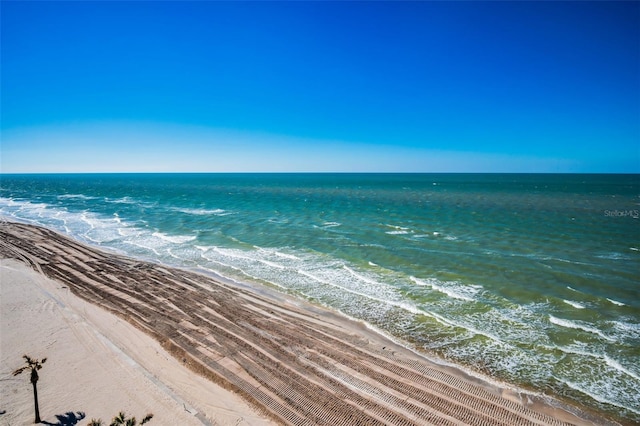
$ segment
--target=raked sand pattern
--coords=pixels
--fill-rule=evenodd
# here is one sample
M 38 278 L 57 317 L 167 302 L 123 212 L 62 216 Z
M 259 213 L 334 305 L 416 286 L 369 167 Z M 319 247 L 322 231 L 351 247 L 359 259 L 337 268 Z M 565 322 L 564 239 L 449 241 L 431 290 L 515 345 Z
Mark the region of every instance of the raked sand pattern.
M 92 249 L 45 228 L 3 221 L 0 225 L 0 257 L 20 260 L 36 270 L 69 286 L 73 293 L 120 316 L 161 343 L 164 348 L 193 371 L 238 394 L 277 423 L 292 425 L 461 425 L 549 425 L 606 423 L 604 419 L 594 418 L 579 409 L 571 409 L 579 415 L 574 415 L 537 397 L 506 389 L 474 379 L 452 369 L 435 364 L 374 333 L 357 323 L 288 297 L 223 283 L 208 276 L 185 270 L 170 268 Z

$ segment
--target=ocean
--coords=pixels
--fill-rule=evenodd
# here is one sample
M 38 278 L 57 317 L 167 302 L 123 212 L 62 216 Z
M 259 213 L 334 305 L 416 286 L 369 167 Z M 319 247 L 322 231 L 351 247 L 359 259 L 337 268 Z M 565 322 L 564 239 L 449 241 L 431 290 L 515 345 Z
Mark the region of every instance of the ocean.
M 343 313 L 431 357 L 541 393 L 556 395 L 630 422 L 640 422 L 640 175 L 462 174 L 59 174 L 55 175 L 0 175 L 0 217 L 46 226 L 91 245 L 179 267 L 198 268 L 237 282 L 261 284 Z

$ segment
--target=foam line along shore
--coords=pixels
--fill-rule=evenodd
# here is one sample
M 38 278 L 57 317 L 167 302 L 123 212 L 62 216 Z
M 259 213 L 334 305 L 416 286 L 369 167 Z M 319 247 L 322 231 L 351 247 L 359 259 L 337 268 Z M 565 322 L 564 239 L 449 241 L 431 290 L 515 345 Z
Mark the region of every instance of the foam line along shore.
M 0 215 L 49 227 L 89 244 L 155 262 L 210 271 L 233 281 L 260 284 L 338 311 L 388 335 L 417 351 L 464 366 L 469 372 L 483 374 L 541 393 L 552 394 L 624 419 L 638 420 L 640 411 L 637 394 L 640 352 L 640 307 L 638 303 L 640 228 L 635 216 L 606 215 L 607 211 L 631 211 L 638 208 L 640 186 L 635 175 L 211 175 L 85 175 L 3 176 L 0 197 Z
M 433 363 L 355 322 L 324 309 L 273 293 L 252 291 L 220 282 L 202 274 L 105 252 L 84 245 L 45 228 L 3 221 L 0 225 L 0 254 L 3 259 L 14 259 L 68 287 L 74 294 L 126 320 L 153 338 L 187 368 L 242 397 L 259 412 L 280 424 L 393 424 L 404 425 L 445 424 L 481 424 L 496 425 L 519 424 L 553 425 L 614 424 L 588 411 L 549 398 L 502 387 L 470 377 L 460 370 Z M 130 346 L 124 350 L 138 350 Z

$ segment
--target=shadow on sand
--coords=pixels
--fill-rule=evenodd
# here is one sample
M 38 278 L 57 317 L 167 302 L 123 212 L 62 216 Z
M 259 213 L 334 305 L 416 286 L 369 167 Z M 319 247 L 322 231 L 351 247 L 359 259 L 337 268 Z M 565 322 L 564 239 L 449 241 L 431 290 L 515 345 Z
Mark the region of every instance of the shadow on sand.
M 74 426 L 86 417 L 86 413 L 79 411 L 77 412 L 68 412 L 64 414 L 55 415 L 57 422 L 53 423 L 45 421 L 40 422 L 45 425 L 52 426 Z

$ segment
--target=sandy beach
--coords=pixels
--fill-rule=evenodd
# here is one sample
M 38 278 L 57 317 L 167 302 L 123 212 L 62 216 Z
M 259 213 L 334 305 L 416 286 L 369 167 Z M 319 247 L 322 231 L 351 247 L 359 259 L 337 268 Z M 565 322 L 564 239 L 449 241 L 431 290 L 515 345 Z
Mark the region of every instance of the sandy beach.
M 258 414 L 236 395 L 191 372 L 165 351 L 158 342 L 120 318 L 72 294 L 66 286 L 47 278 L 18 261 L 3 258 L 0 262 L 0 325 L 0 379 L 2 383 L 0 389 L 0 425 L 30 425 L 34 420 L 33 396 L 28 373 L 13 377 L 10 373 L 23 365 L 22 355 L 26 354 L 39 359 L 48 358 L 41 371 L 38 386 L 41 418 L 46 424 L 61 425 L 86 425 L 92 418 L 101 419 L 108 423 L 120 410 L 139 419 L 148 413 L 155 414 L 151 424 L 170 425 L 265 425 L 273 423 Z
M 32 424 L 33 418 L 32 390 L 27 375 L 12 377 L 11 372 L 22 365 L 22 354 L 47 359 L 38 383 L 41 417 L 51 425 L 87 424 L 92 417 L 108 421 L 121 409 L 140 419 L 147 413 L 154 413 L 153 425 L 237 424 L 418 425 L 514 425 L 613 424 L 584 410 L 477 379 L 454 368 L 434 363 L 357 323 L 327 310 L 263 288 L 235 286 L 200 273 L 137 260 L 91 248 L 45 228 L 0 221 L 1 294 L 0 328 L 0 425 Z

